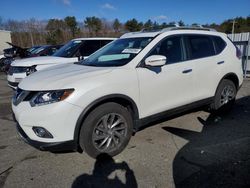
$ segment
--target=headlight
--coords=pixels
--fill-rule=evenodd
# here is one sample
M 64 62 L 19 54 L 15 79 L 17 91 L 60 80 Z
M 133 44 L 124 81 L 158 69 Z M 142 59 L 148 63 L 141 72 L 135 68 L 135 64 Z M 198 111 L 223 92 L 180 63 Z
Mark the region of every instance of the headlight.
M 26 71 L 26 74 L 27 76 L 37 71 L 36 69 L 36 65 L 30 67 L 28 67 Z
M 65 99 L 73 93 L 74 89 L 66 89 L 68 90 L 63 90 L 49 91 L 45 91 L 39 92 L 30 100 L 30 104 L 32 107 L 37 106 L 49 104 L 61 101 Z

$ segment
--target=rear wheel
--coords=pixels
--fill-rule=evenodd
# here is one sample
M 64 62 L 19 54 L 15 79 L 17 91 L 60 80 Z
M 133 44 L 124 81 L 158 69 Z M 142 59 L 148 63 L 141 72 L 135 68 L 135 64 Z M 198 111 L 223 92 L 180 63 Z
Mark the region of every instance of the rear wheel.
M 129 141 L 131 137 L 132 133 L 132 120 L 131 115 L 128 110 L 124 107 L 116 103 L 110 102 L 99 106 L 90 113 L 85 120 L 81 128 L 80 134 L 80 138 L 79 142 L 82 149 L 90 156 L 94 158 L 103 153 L 105 153 L 111 156 L 114 156 L 118 154 L 125 148 Z
M 237 92 L 235 84 L 230 80 L 225 79 L 223 80 L 222 80 L 218 87 L 215 95 L 213 104 L 211 105 L 211 109 L 215 112 L 228 112 L 232 107 L 235 101 L 235 99 Z

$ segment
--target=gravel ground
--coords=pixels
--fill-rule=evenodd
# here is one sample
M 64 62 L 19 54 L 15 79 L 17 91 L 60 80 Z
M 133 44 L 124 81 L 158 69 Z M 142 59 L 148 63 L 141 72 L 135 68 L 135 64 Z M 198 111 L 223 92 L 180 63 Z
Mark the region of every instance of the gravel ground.
M 113 158 L 95 160 L 89 157 L 85 154 L 75 153 L 67 153 L 55 154 L 47 152 L 41 152 L 24 143 L 18 136 L 16 132 L 15 124 L 12 119 L 10 101 L 13 91 L 8 88 L 5 75 L 0 73 L 0 187 L 16 187 L 21 188 L 38 187 L 85 187 L 162 187 L 166 188 L 173 187 L 223 187 L 227 188 L 234 187 L 250 187 L 250 80 L 245 80 L 243 86 L 238 94 L 236 104 L 233 110 L 229 114 L 222 116 L 213 116 L 207 112 L 203 111 L 192 112 L 181 116 L 158 124 L 140 131 L 133 137 L 125 150 L 119 155 Z

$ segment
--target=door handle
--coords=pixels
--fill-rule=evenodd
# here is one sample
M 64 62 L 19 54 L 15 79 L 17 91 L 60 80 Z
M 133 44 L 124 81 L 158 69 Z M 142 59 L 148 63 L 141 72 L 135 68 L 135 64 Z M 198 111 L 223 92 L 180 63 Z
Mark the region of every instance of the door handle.
M 217 65 L 224 64 L 224 61 L 221 61 L 216 63 L 219 64 Z
M 185 69 L 187 70 L 183 70 L 182 73 L 185 74 L 193 71 L 191 70 L 193 69 Z

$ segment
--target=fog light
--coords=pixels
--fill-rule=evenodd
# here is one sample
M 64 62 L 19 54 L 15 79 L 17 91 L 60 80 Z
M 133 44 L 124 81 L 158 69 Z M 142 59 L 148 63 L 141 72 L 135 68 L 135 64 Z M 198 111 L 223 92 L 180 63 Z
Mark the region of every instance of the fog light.
M 52 134 L 44 128 L 42 127 L 32 127 L 33 130 L 38 137 L 45 138 L 53 138 Z

